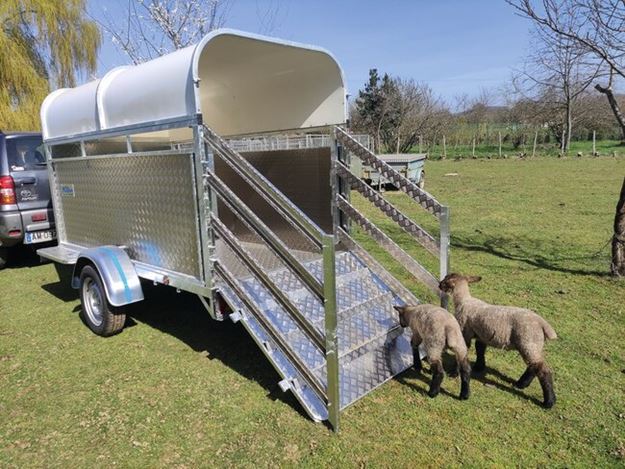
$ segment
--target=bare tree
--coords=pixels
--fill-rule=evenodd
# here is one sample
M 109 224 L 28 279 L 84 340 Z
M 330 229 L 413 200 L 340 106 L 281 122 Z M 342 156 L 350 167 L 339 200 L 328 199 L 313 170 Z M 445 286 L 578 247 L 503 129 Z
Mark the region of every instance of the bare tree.
M 624 179 L 616 209 L 614 221 L 614 232 L 612 240 L 612 252 L 611 273 L 616 276 L 621 277 L 625 277 L 625 179 Z
M 530 19 L 538 26 L 553 33 L 562 38 L 572 41 L 593 55 L 597 64 L 607 67 L 607 85 L 596 84 L 595 88 L 607 97 L 613 113 L 618 122 L 621 129 L 623 139 L 625 140 L 625 116 L 615 95 L 613 85 L 616 77 L 625 78 L 625 2 L 621 0 L 544 0 L 535 2 L 531 0 L 507 0 L 521 15 Z M 533 3 L 539 4 L 538 9 Z
M 210 31 L 223 26 L 232 4 L 232 0 L 127 0 L 112 8 L 113 12 L 105 11 L 103 20 L 99 24 L 111 37 L 114 44 L 135 64 L 141 63 L 195 43 Z
M 596 89 L 606 96 L 622 131 L 622 137 L 625 141 L 625 117 L 614 94 L 613 87 L 615 77 L 625 78 L 625 0 L 541 0 L 540 9 L 536 9 L 532 0 L 507 0 L 521 14 L 529 18 L 541 27 L 551 31 L 558 36 L 573 41 L 593 54 L 599 65 L 605 64 L 609 70 L 607 85 L 596 85 Z M 611 273 L 621 276 L 625 273 L 625 203 L 625 181 L 616 208 L 612 246 L 612 256 Z
M 425 135 L 431 133 L 434 127 L 440 124 L 439 113 L 443 108 L 441 101 L 434 94 L 429 86 L 417 83 L 411 79 L 392 78 L 392 86 L 389 101 L 389 123 L 383 135 L 384 144 L 387 150 L 399 153 L 407 152 L 417 144 L 420 135 Z
M 560 145 L 562 154 L 569 150 L 573 129 L 574 120 L 582 113 L 576 106 L 584 93 L 600 73 L 601 67 L 588 58 L 589 54 L 586 48 L 582 47 L 574 40 L 554 33 L 550 30 L 537 25 L 532 31 L 531 52 L 528 56 L 522 70 L 518 71 L 513 80 L 516 90 L 526 97 L 540 103 L 541 111 L 545 123 L 549 125 Z M 574 15 L 568 15 L 567 19 L 573 21 Z

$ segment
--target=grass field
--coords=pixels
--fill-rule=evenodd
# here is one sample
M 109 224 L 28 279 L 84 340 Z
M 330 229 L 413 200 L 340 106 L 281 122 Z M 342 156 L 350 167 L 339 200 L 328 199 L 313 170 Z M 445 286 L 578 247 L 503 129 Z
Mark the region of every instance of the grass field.
M 615 140 L 597 140 L 595 149 L 599 156 L 625 156 L 625 147 L 621 141 Z M 471 144 L 455 144 L 452 142 L 446 144 L 446 150 L 447 158 L 451 159 L 458 158 L 471 158 L 473 154 L 473 149 Z M 515 157 L 524 152 L 528 157 L 532 156 L 532 141 L 515 149 L 511 142 L 502 142 L 502 157 Z M 585 140 L 583 141 L 572 141 L 566 156 L 571 157 L 575 157 L 580 153 L 584 156 L 592 156 L 592 141 Z M 499 149 L 498 144 L 494 144 L 482 144 L 476 145 L 475 152 L 475 158 L 499 158 Z M 558 143 L 538 144 L 535 152 L 537 157 L 546 156 L 555 157 L 560 155 L 561 151 Z M 442 144 L 438 144 L 426 150 L 431 159 L 437 159 L 441 158 L 444 152 Z M 420 150 L 416 147 L 411 150 L 416 153 Z
M 537 405 L 542 396 L 537 382 L 520 392 L 510 385 L 525 369 L 516 353 L 488 349 L 486 377 L 473 380 L 471 400 L 458 401 L 459 379 L 444 379 L 444 393 L 432 401 L 426 395 L 429 379 L 409 370 L 344 411 L 339 435 L 309 420 L 290 394 L 282 394 L 277 385 L 278 377 L 240 325 L 212 322 L 195 298 L 163 287 L 146 289 L 147 302 L 131 307 L 128 327 L 117 336 L 104 340 L 92 334 L 78 319 L 79 302 L 73 289 L 57 283 L 53 266 L 26 261 L 0 272 L 0 467 L 163 467 L 304 465 L 309 466 L 541 466 L 616 467 L 625 465 L 625 284 L 607 277 L 612 216 L 625 169 L 625 159 L 599 158 L 568 159 L 428 161 L 427 189 L 452 208 L 452 269 L 484 276 L 472 292 L 486 300 L 530 307 L 541 313 L 555 327 L 560 339 L 548 344 L 546 357 L 554 370 L 558 404 L 548 412 Z M 357 203 L 416 256 L 422 254 L 385 219 L 357 199 Z M 430 227 L 436 226 L 420 214 L 401 193 L 388 194 L 395 204 L 408 210 Z M 418 292 L 400 267 L 389 264 L 389 268 Z

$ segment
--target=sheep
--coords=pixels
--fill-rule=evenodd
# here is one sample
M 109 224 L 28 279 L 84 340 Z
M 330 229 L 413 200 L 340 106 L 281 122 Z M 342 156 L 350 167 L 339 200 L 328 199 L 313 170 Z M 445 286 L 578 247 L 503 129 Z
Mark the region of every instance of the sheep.
M 413 306 L 393 306 L 399 312 L 399 322 L 402 327 L 410 327 L 412 331 L 411 343 L 415 354 L 414 366 L 417 371 L 421 371 L 421 363 L 418 348 L 422 342 L 432 371 L 432 378 L 428 395 L 434 399 L 439 393 L 444 374 L 442 363 L 442 354 L 445 348 L 449 349 L 455 354 L 461 377 L 461 389 L 459 398 L 465 400 L 469 398 L 470 392 L 469 386 L 471 371 L 468 358 L 468 352 L 460 328 L 455 318 L 442 308 L 431 304 L 424 304 Z
M 524 389 L 530 385 L 534 377 L 538 377 L 543 393 L 543 407 L 552 408 L 556 401 L 552 373 L 544 360 L 543 347 L 546 339 L 557 339 L 556 332 L 543 318 L 531 310 L 517 307 L 492 305 L 471 296 L 468 285 L 480 281 L 481 277 L 451 273 L 440 282 L 439 287 L 443 292 L 451 294 L 455 305 L 456 317 L 461 328 L 467 347 L 470 347 L 471 341 L 475 336 L 477 358 L 473 368 L 474 372 L 479 373 L 485 371 L 485 352 L 487 346 L 517 350 L 527 365 L 525 372 L 514 384 L 518 389 Z

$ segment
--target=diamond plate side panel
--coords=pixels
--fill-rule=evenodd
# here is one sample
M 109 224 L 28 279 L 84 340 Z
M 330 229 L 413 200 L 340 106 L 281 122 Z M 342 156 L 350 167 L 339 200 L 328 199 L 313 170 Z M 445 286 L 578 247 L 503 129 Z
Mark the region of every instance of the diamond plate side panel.
M 75 196 L 62 196 L 67 242 L 86 247 L 110 244 L 127 246 L 132 259 L 169 270 L 190 275 L 199 278 L 201 274 L 197 218 L 197 205 L 194 193 L 194 181 L 191 155 L 136 155 L 77 161 L 56 161 L 57 184 L 73 184 Z

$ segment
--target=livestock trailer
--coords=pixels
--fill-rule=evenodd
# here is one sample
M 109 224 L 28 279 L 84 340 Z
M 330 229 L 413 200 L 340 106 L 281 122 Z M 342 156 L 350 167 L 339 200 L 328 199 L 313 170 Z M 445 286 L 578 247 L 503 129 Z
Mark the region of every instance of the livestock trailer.
M 379 159 L 388 164 L 389 166 L 412 182 L 422 188 L 424 184 L 424 163 L 427 158 L 427 154 L 381 154 L 377 155 Z M 365 166 L 363 169 L 363 178 L 370 184 L 379 188 L 384 185 L 392 183 L 373 167 Z
M 321 48 L 230 30 L 216 30 L 194 45 L 139 65 L 115 68 L 98 80 L 74 88 L 53 91 L 42 104 L 41 118 L 58 232 L 59 246 L 38 250 L 41 257 L 72 266 L 71 284 L 80 291 L 83 320 L 95 333 L 104 336 L 119 332 L 124 326 L 125 306 L 143 300 L 142 279 L 197 295 L 213 319 L 241 322 L 282 378 L 280 388 L 291 391 L 314 421 L 328 420 L 338 430 L 339 411 L 413 364 L 410 336 L 398 324 L 392 305 L 419 301 L 354 240 L 351 231 L 355 225 L 371 236 L 419 280 L 439 295 L 437 276 L 429 273 L 352 205 L 349 194 L 356 189 L 440 261 L 439 277 L 447 273 L 449 235 L 447 208 L 380 160 L 342 128 L 346 121 L 346 92 L 341 68 L 333 56 Z M 441 222 L 440 236 L 436 239 L 404 215 L 350 171 L 350 158 L 357 158 L 374 167 Z M 254 150 L 233 145 L 242 139 L 287 135 L 299 139 L 314 134 L 330 135 L 324 145 Z

